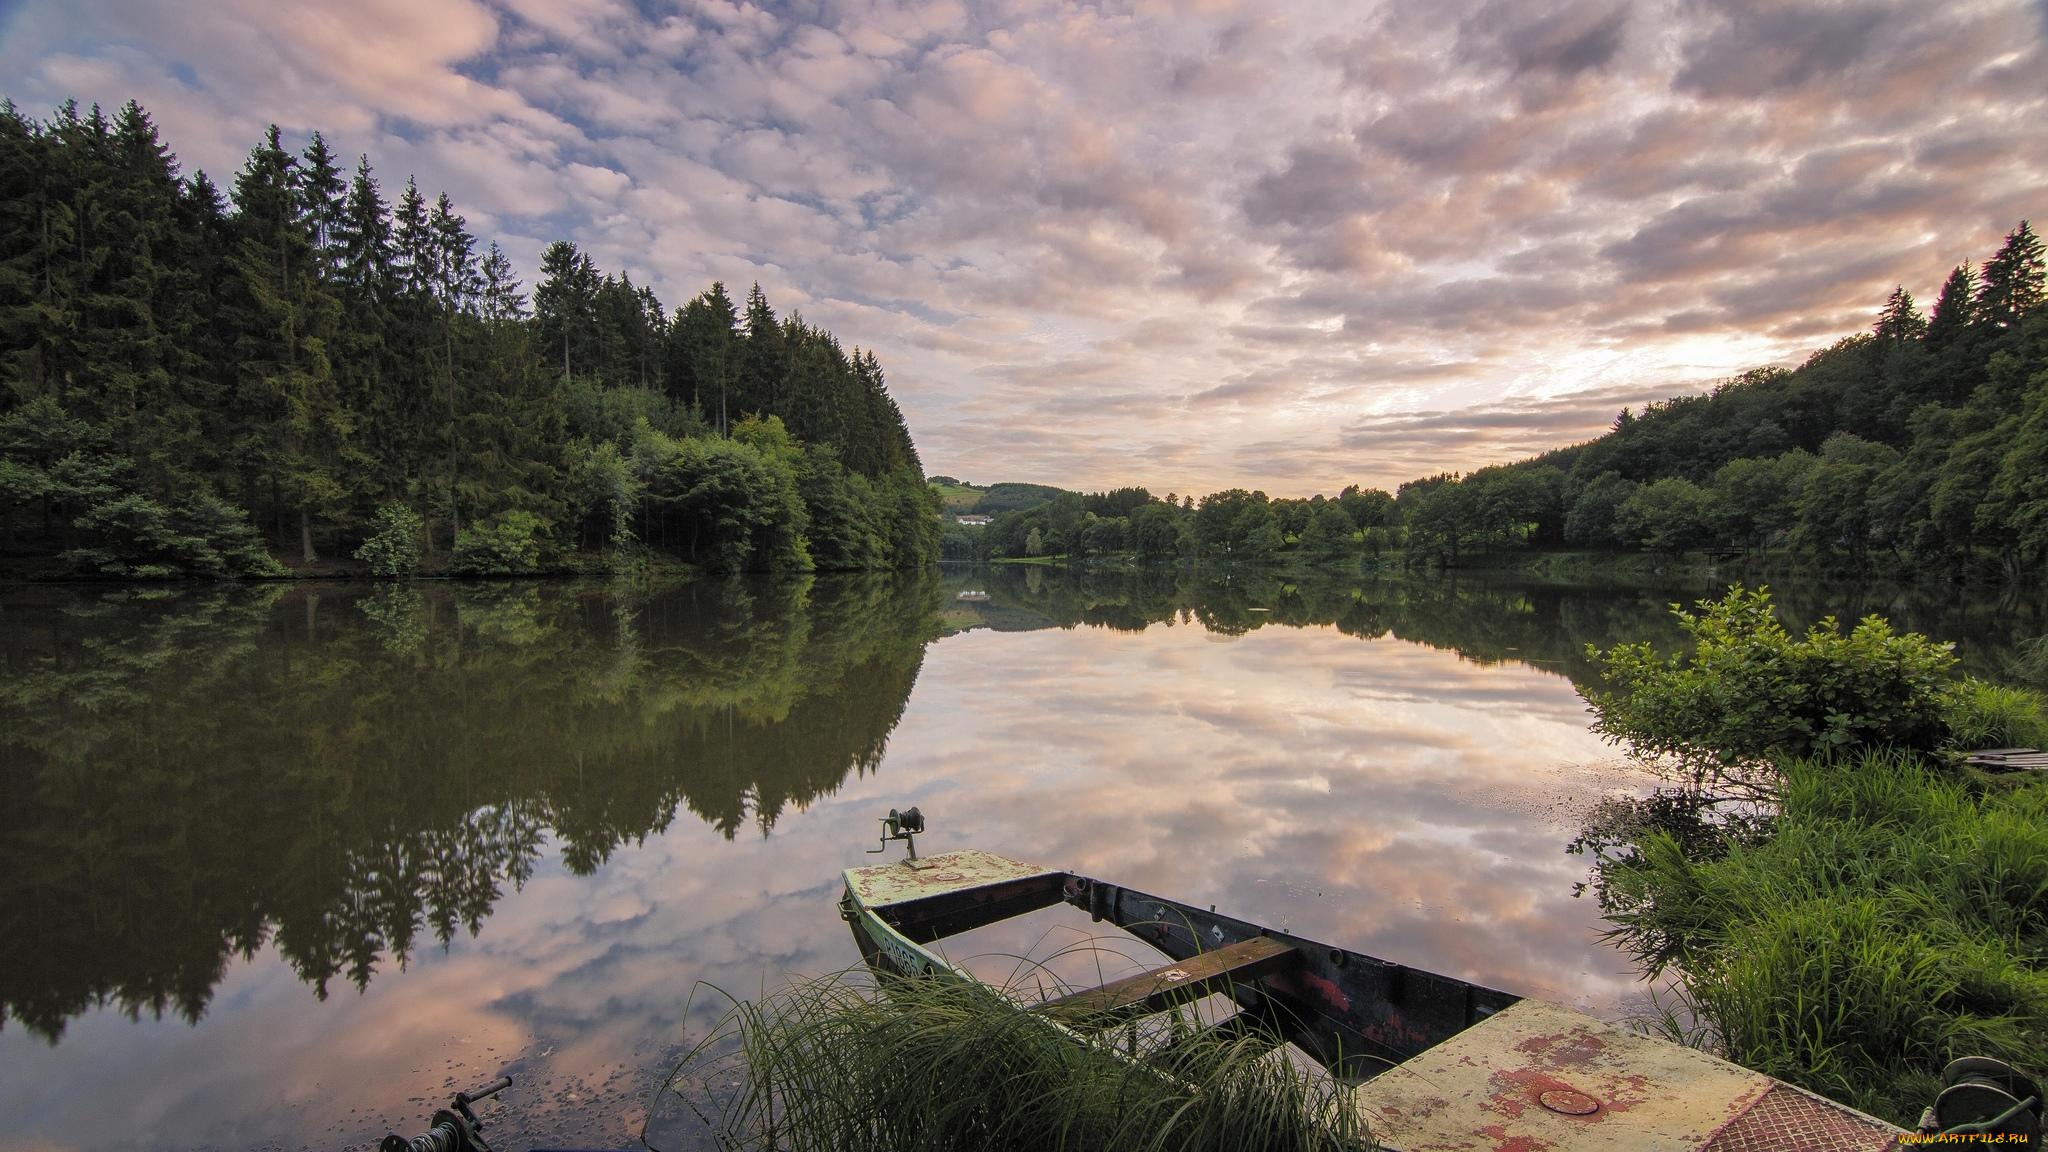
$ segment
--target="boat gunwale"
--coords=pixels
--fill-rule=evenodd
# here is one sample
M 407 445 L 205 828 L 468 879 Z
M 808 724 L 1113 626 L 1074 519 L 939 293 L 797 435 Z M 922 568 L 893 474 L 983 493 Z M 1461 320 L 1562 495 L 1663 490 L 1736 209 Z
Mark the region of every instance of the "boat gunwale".
M 1109 922 L 1176 961 L 1255 937 L 1267 937 L 1295 948 L 1303 957 L 1300 966 L 1221 990 L 1244 1011 L 1261 1011 L 1280 1021 L 1283 1035 L 1324 1067 L 1349 1079 L 1367 1079 L 1452 1037 L 1522 998 L 1474 983 L 1417 969 L 1079 874 L 1052 870 L 997 857 L 1028 872 L 940 890 L 931 895 L 871 904 L 860 898 L 857 877 L 875 874 L 873 869 L 847 869 L 841 911 L 871 967 L 879 958 L 900 975 L 942 974 L 982 984 L 974 975 L 930 949 L 925 944 L 1064 902 Z

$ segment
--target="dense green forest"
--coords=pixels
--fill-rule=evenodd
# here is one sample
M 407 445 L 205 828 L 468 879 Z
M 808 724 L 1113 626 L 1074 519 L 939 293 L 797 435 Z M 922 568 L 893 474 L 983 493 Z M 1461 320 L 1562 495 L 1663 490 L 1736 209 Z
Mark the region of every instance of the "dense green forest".
M 1348 487 L 1336 499 L 1270 500 L 1263 492 L 1226 491 L 1195 500 L 1133 488 L 1098 494 L 1055 493 L 1028 507 L 970 509 L 1006 512 L 984 531 L 949 527 L 943 545 L 948 558 L 1131 555 L 1143 560 L 1269 561 L 1292 554 L 1326 562 L 1402 549 L 1406 561 L 1457 566 L 1480 554 L 1554 548 L 1664 552 L 1778 550 L 1824 567 L 1858 567 L 1889 560 L 1957 573 L 1984 566 L 2015 580 L 2048 559 L 2048 307 L 2044 307 L 2043 242 L 2023 220 L 1984 264 L 1956 267 L 1927 315 L 1902 286 L 1883 304 L 1872 330 L 1821 349 L 1797 369 L 1760 368 L 1701 393 L 1620 413 L 1611 431 L 1597 439 L 1513 464 L 1412 480 L 1393 493 Z
M 365 156 L 347 173 L 320 133 L 295 155 L 273 126 L 224 194 L 203 171 L 185 177 L 145 111 L 132 102 L 112 116 L 66 104 L 45 122 L 28 117 L 0 103 L 0 554 L 59 572 L 124 576 L 281 574 L 282 565 L 357 560 L 388 576 L 425 569 L 483 573 L 571 566 L 618 568 L 663 554 L 713 569 L 866 568 L 923 564 L 937 556 L 937 519 L 914 446 L 873 352 L 847 349 L 797 315 L 778 317 L 758 287 L 739 303 L 718 283 L 673 311 L 625 274 L 606 274 L 567 241 L 549 246 L 530 299 L 496 243 L 481 247 L 446 194 L 430 199 L 410 180 L 390 203 Z

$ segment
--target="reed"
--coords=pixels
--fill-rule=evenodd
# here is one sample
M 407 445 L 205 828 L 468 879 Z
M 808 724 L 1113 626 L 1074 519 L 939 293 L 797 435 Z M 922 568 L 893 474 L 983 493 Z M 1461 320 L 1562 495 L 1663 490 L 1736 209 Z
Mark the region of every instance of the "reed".
M 1349 1089 L 1280 1056 L 1277 1036 L 1248 1031 L 1222 1036 L 1177 1022 L 1139 1042 L 1088 1044 L 987 986 L 945 978 L 891 980 L 882 988 L 860 973 L 796 980 L 756 1001 L 737 1004 L 683 1062 L 667 1087 L 707 1125 L 721 1148 L 802 1152 L 946 1152 L 953 1150 L 1354 1150 L 1373 1146 L 1348 1105 Z

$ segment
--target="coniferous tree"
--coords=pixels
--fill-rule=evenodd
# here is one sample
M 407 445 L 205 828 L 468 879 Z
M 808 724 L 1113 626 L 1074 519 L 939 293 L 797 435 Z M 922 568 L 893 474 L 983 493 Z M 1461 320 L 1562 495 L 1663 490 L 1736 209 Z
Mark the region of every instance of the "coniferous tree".
M 1938 350 L 1951 346 L 1967 331 L 1975 317 L 1975 304 L 1977 297 L 1977 275 L 1969 262 L 1954 268 L 1944 283 L 1931 314 L 1926 339 L 1931 348 Z
M 1928 322 L 1919 312 L 1910 293 L 1901 285 L 1895 288 L 1882 311 L 1874 330 L 1879 339 L 1888 343 L 1896 343 L 1918 339 L 1925 335 Z
M 333 358 L 339 392 L 358 420 L 361 440 L 374 462 L 367 470 L 364 494 L 368 506 L 380 505 L 406 499 L 406 478 L 418 429 L 403 389 L 410 370 L 393 344 L 392 295 L 395 289 L 391 216 L 367 157 L 361 156 L 330 232 L 341 317 Z
M 434 294 L 439 303 L 442 355 L 435 389 L 441 398 L 442 434 L 446 472 L 445 482 L 452 534 L 461 534 L 460 493 L 462 378 L 464 367 L 459 361 L 459 334 L 472 312 L 472 304 L 482 285 L 476 264 L 473 239 L 467 232 L 465 219 L 455 211 L 447 194 L 439 194 L 427 223 L 431 240 L 431 261 L 435 276 Z
M 687 401 L 703 418 L 723 435 L 729 426 L 728 398 L 738 366 L 738 314 L 721 281 L 714 284 L 683 307 L 670 327 L 667 388 L 672 401 Z
M 743 333 L 735 382 L 733 410 L 735 415 L 777 412 L 773 402 L 780 388 L 785 367 L 785 334 L 757 281 L 751 288 L 742 319 Z
M 1975 303 L 1977 321 L 2000 328 L 2010 327 L 2041 305 L 2043 298 L 2044 258 L 2042 241 L 2031 229 L 2029 221 L 2023 220 L 2007 235 L 2000 251 L 1984 264 Z
M 365 156 L 346 180 L 317 132 L 296 155 L 273 126 L 235 178 L 231 204 L 203 172 L 185 181 L 144 110 L 132 103 L 113 118 L 67 104 L 43 124 L 0 102 L 0 518 L 0 548 L 26 547 L 80 570 L 125 575 L 236 574 L 271 568 L 244 509 L 312 562 L 317 534 L 347 555 L 394 502 L 413 506 L 431 562 L 436 518 L 445 508 L 451 536 L 481 518 L 495 543 L 563 529 L 569 539 L 630 544 L 638 508 L 642 542 L 685 550 L 704 533 L 720 566 L 918 564 L 937 555 L 937 507 L 873 353 L 853 353 L 794 313 L 779 321 L 756 286 L 744 328 L 721 284 L 672 313 L 626 273 L 608 277 L 570 243 L 548 249 L 532 312 L 507 255 L 493 244 L 484 256 L 445 194 L 429 203 L 412 180 L 392 212 Z M 733 439 L 715 448 L 703 418 L 714 413 Z M 596 510 L 605 522 L 595 538 L 582 531 Z
M 493 241 L 479 267 L 481 282 L 481 315 L 486 322 L 503 323 L 526 319 L 528 315 L 526 295 L 520 291 L 520 283 L 514 274 L 511 264 L 497 243 Z
M 568 241 L 556 241 L 543 250 L 540 281 L 532 295 L 537 332 L 544 356 L 559 360 L 562 377 L 566 380 L 575 371 L 593 372 L 596 366 L 586 358 L 595 352 L 589 339 L 595 315 L 598 278 L 589 259 Z
M 346 208 L 347 185 L 322 134 L 315 131 L 303 152 L 295 174 L 299 196 L 312 237 L 322 276 L 330 281 L 336 278 L 343 256 L 341 242 L 343 235 L 342 221 Z
M 242 459 L 244 502 L 267 506 L 277 518 L 296 512 L 302 561 L 314 563 L 313 519 L 333 512 L 345 499 L 340 447 L 350 428 L 346 415 L 336 403 L 325 349 L 339 310 L 318 279 L 312 233 L 296 193 L 295 164 L 274 124 L 239 174 L 234 188 L 236 236 L 230 279 L 232 354 L 240 364 L 236 382 L 237 453 Z

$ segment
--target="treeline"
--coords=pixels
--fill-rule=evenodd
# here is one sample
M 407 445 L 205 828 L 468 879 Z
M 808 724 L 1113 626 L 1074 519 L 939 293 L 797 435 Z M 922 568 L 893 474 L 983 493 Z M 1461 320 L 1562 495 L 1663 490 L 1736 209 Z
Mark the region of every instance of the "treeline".
M 1149 563 L 1171 561 L 1264 564 L 1295 554 L 1321 561 L 1355 559 L 1362 554 L 1380 555 L 1399 544 L 1401 533 L 1393 495 L 1352 485 L 1333 498 L 1271 499 L 1262 491 L 1228 490 L 1197 499 L 1172 492 L 1162 498 L 1139 486 L 1092 494 L 1048 489 L 1025 507 L 1000 510 L 986 529 L 949 524 L 940 542 L 944 558 L 958 560 L 1060 556 L 1089 561 L 1121 556 Z M 990 489 L 1026 490 L 1037 486 L 997 485 Z
M 1871 332 L 1838 341 L 1795 370 L 1759 369 L 1698 394 L 1621 413 L 1606 436 L 1518 463 L 1409 481 L 1394 494 L 1350 488 L 1335 500 L 1268 500 L 1263 493 L 1231 490 L 1202 499 L 1154 499 L 1141 488 L 1087 496 L 1073 493 L 998 518 L 984 534 L 950 528 L 944 546 L 949 557 L 1130 554 L 1143 559 L 1267 561 L 1292 551 L 1329 559 L 1403 549 L 1407 562 L 1459 566 L 1477 554 L 1548 548 L 1655 551 L 1780 549 L 1827 566 L 1859 566 L 1882 559 L 1954 571 L 1994 561 L 2010 580 L 2048 560 L 2048 307 L 2044 307 L 2043 243 L 2024 220 L 1988 261 L 1954 269 L 1928 315 L 1902 286 L 1889 296 Z
M 1416 482 L 1400 491 L 1412 542 L 1452 563 L 1469 550 L 1548 545 L 1676 551 L 1705 548 L 1747 551 L 1775 545 L 1816 560 L 1857 566 L 1882 556 L 1952 570 L 1976 557 L 1995 558 L 2010 578 L 2048 558 L 2048 308 L 2043 307 L 2043 243 L 2024 220 L 1981 267 L 1956 267 L 1927 315 L 1902 286 L 1890 294 L 1871 332 L 1841 340 L 1794 370 L 1755 370 L 1712 391 L 1620 413 L 1611 432 L 1597 440 L 1506 467 Z
M 657 551 L 720 570 L 903 567 L 936 558 L 937 527 L 915 448 L 873 353 L 847 349 L 797 315 L 778 317 L 757 285 L 741 308 L 717 284 L 674 311 L 625 275 L 608 275 L 566 241 L 549 246 L 531 302 L 496 243 L 481 247 L 445 193 L 430 200 L 411 179 L 391 204 L 365 156 L 346 174 L 319 132 L 295 155 L 272 127 L 224 194 L 202 171 L 185 178 L 146 112 L 132 101 L 112 117 L 66 104 L 46 122 L 27 117 L 0 103 L 0 551 L 82 573 L 135 576 L 275 574 L 274 547 L 306 564 L 358 556 L 378 571 L 513 572 L 570 562 L 615 565 Z

